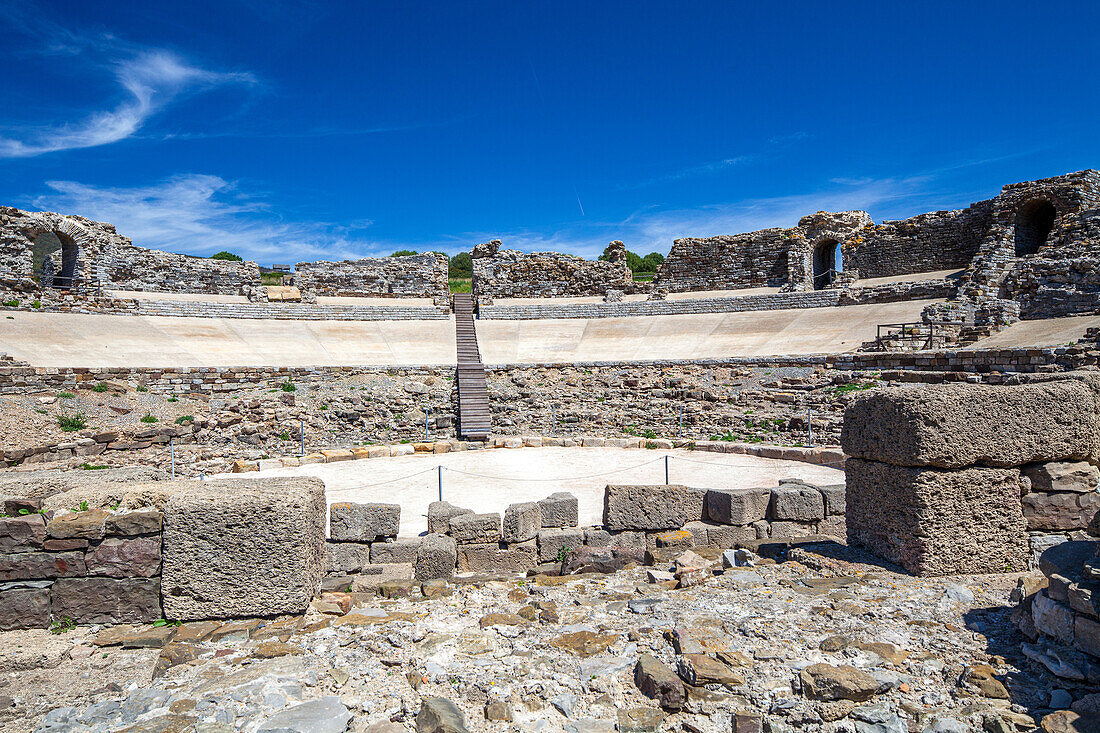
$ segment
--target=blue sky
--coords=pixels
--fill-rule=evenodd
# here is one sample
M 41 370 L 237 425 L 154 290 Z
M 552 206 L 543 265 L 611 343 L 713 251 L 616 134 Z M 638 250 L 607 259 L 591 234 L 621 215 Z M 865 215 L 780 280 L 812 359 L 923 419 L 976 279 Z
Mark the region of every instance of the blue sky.
M 673 239 L 794 225 L 801 215 L 818 210 L 866 209 L 877 220 L 958 207 L 995 195 L 1002 184 L 1100 166 L 1100 3 L 736 3 L 562 2 L 314 3 L 267 0 L 160 3 L 17 2 L 1 8 L 0 203 L 109 220 L 138 245 L 204 255 L 226 248 L 264 264 L 391 253 L 395 249 L 462 251 L 493 237 L 524 251 L 555 249 L 594 257 L 614 238 L 636 251 L 667 253 Z

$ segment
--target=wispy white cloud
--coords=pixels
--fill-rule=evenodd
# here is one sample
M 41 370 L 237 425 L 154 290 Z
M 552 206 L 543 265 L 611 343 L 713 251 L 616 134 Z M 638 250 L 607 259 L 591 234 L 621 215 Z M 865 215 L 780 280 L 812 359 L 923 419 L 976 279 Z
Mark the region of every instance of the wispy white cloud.
M 316 221 L 297 222 L 281 220 L 265 202 L 240 190 L 238 185 L 213 175 L 190 174 L 176 177 L 149 186 L 132 188 L 98 187 L 72 181 L 48 181 L 51 192 L 33 199 L 38 209 L 79 214 L 95 220 L 109 222 L 138 246 L 199 255 L 208 255 L 221 250 L 229 250 L 246 258 L 267 264 L 273 261 L 352 258 L 392 252 L 390 245 L 364 239 L 361 233 L 372 225 L 368 219 L 339 225 Z
M 721 171 L 736 166 L 746 164 L 755 158 L 751 155 L 742 155 L 686 167 L 664 174 L 645 179 L 632 184 L 626 184 L 619 188 L 626 190 L 641 188 L 663 183 L 668 183 L 700 175 Z
M 113 143 L 135 135 L 149 119 L 181 96 L 229 84 L 256 84 L 255 76 L 244 72 L 221 72 L 200 68 L 168 50 L 145 50 L 111 64 L 114 76 L 126 98 L 113 109 L 94 112 L 79 121 L 56 126 L 41 126 L 19 130 L 17 135 L 0 136 L 0 157 L 11 158 L 30 157 L 59 151 L 92 147 Z

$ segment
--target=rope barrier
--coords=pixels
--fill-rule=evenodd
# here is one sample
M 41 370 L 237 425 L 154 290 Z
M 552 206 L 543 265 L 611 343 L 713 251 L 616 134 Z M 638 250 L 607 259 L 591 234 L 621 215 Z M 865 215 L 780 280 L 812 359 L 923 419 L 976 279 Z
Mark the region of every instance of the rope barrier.
M 369 484 L 359 484 L 346 487 L 342 487 L 337 490 L 360 489 L 370 488 L 405 480 L 429 473 L 436 473 L 439 467 L 432 467 L 432 468 L 412 474 L 383 481 Z

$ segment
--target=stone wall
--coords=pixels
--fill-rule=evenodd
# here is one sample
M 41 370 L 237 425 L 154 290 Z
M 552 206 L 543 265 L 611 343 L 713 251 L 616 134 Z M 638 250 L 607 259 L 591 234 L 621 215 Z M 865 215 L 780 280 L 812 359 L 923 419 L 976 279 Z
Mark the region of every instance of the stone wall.
M 214 260 L 135 247 L 130 239 L 119 234 L 113 225 L 90 220 L 83 217 L 45 212 L 29 212 L 9 207 L 0 207 L 0 286 L 22 291 L 37 290 L 41 285 L 81 289 L 99 287 L 145 291 L 235 294 L 249 293 L 261 284 L 257 263 Z M 39 236 L 52 233 L 60 241 L 62 249 L 49 256 L 44 273 L 35 272 L 31 248 Z M 41 274 L 41 283 L 35 280 Z
M 610 261 L 586 260 L 580 257 L 550 252 L 525 253 L 514 250 L 501 250 L 501 240 L 494 241 L 475 246 L 472 254 L 473 262 L 472 293 L 478 303 L 491 303 L 494 298 L 550 297 L 605 295 L 610 291 L 633 292 L 636 288 L 631 272 L 626 264 L 625 247 L 622 242 L 612 242 Z
M 741 234 L 717 236 L 706 238 L 683 238 L 675 240 L 668 256 L 660 267 L 654 281 L 654 286 L 677 292 L 698 290 L 733 289 L 768 286 L 780 287 L 788 281 L 788 251 L 797 232 L 779 227 Z
M 308 291 L 323 296 L 357 297 L 366 296 L 439 298 L 449 300 L 448 259 L 442 254 L 432 252 L 422 254 L 393 257 L 380 257 L 338 262 L 301 262 L 296 265 L 294 284 L 304 292 Z

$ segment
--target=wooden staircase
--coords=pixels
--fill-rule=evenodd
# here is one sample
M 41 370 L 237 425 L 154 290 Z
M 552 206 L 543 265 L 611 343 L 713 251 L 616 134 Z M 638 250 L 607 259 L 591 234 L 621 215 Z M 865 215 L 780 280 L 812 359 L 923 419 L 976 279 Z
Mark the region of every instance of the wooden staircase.
M 471 294 L 454 294 L 453 299 L 456 326 L 457 364 L 456 380 L 458 399 L 458 434 L 461 439 L 483 441 L 488 438 L 491 427 L 490 408 L 485 371 L 479 351 L 473 317 L 473 299 Z

